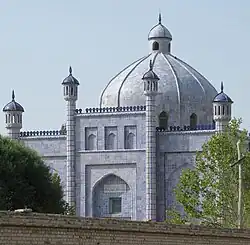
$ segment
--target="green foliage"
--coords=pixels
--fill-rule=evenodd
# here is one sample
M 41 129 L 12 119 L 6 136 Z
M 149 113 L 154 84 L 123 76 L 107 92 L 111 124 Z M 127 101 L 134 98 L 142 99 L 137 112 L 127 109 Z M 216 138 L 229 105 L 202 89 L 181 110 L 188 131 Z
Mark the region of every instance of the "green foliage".
M 185 216 L 181 217 L 175 209 L 167 211 L 171 222 L 178 223 L 193 222 L 193 220 L 200 220 L 201 223 L 212 226 L 237 227 L 237 223 L 238 215 L 237 211 L 238 195 L 238 165 L 231 167 L 232 164 L 237 161 L 237 141 L 241 139 L 241 152 L 246 156 L 242 163 L 243 193 L 243 227 L 249 227 L 250 223 L 250 156 L 246 148 L 246 144 L 247 134 L 246 130 L 240 130 L 241 120 L 233 119 L 225 132 L 214 134 L 203 146 L 201 152 L 197 152 L 196 157 L 196 166 L 192 169 L 183 169 L 180 180 L 175 190 L 176 198 L 177 202 L 184 206 Z
M 56 174 L 52 174 L 48 166 L 46 166 L 40 156 L 34 151 L 26 147 L 20 142 L 11 140 L 7 138 L 0 136 L 0 210 L 10 210 L 23 208 L 27 207 L 32 209 L 34 212 L 55 213 L 65 213 L 66 202 L 63 199 L 63 191 L 60 182 L 60 177 Z

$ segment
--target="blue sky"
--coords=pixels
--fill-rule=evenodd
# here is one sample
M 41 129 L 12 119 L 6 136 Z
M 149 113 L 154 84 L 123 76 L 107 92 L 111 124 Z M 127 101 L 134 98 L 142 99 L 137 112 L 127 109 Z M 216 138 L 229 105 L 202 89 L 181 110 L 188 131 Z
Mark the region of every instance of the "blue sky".
M 3 107 L 11 98 L 11 90 L 15 89 L 17 101 L 22 104 L 25 109 L 23 120 L 23 130 L 50 130 L 59 129 L 61 124 L 65 122 L 65 103 L 63 99 L 61 83 L 63 78 L 67 76 L 69 64 L 73 67 L 73 73 L 80 81 L 78 108 L 97 106 L 100 93 L 111 77 L 133 61 L 148 53 L 147 34 L 151 27 L 157 23 L 159 8 L 161 11 L 164 25 L 169 28 L 173 36 L 172 47 L 172 53 L 187 62 L 201 73 L 219 90 L 221 80 L 224 81 L 225 92 L 234 100 L 233 112 L 234 116 L 243 118 L 243 127 L 250 129 L 250 114 L 248 110 L 248 102 L 250 87 L 250 34 L 249 30 L 250 20 L 250 1 L 210 0 L 203 1 L 197 0 L 179 1 L 157 0 L 153 1 L 145 0 L 127 1 L 107 0 L 103 1 L 65 0 L 0 0 L 0 59 L 1 89 L 0 103 Z M 0 122 L 0 133 L 5 133 L 4 113 Z

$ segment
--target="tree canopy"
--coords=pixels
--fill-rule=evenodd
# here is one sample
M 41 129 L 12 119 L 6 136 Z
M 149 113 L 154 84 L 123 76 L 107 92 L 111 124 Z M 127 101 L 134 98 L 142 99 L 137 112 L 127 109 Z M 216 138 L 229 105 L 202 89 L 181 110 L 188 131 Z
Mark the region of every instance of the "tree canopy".
M 46 166 L 41 157 L 33 150 L 27 147 L 25 147 L 23 143 L 0 136 L 0 210 L 8 210 L 21 209 L 26 207 L 31 208 L 34 212 L 53 213 L 63 213 L 66 211 L 67 205 L 63 199 L 63 191 L 61 185 L 59 176 L 51 173 L 50 168 Z
M 213 135 L 202 147 L 202 151 L 196 153 L 196 166 L 192 169 L 183 169 L 179 182 L 175 190 L 176 201 L 183 206 L 185 215 L 181 214 L 175 209 L 167 211 L 171 222 L 179 223 L 192 222 L 195 220 L 207 225 L 228 227 L 232 228 L 237 227 L 238 213 L 237 214 L 238 200 L 238 165 L 231 167 L 232 164 L 237 161 L 237 142 L 240 138 L 240 146 L 241 152 L 246 157 L 242 161 L 242 190 L 243 212 L 242 210 L 243 227 L 250 227 L 250 155 L 246 147 L 247 139 L 247 130 L 240 130 L 241 120 L 234 119 L 230 123 L 226 131 Z

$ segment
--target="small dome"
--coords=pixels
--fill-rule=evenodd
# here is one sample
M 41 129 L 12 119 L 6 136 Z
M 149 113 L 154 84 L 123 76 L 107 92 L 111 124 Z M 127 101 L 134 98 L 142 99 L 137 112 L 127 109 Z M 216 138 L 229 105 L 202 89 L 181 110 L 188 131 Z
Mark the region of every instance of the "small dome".
M 24 112 L 24 109 L 20 104 L 15 101 L 15 97 L 14 90 L 12 92 L 12 101 L 10 102 L 3 108 L 3 112 L 12 111 L 17 111 Z
M 150 60 L 150 67 L 149 71 L 148 71 L 143 75 L 142 80 L 159 80 L 159 78 L 153 71 L 153 67 L 152 60 Z
M 72 69 L 70 65 L 69 70 L 69 76 L 64 79 L 62 83 L 62 85 L 73 84 L 79 85 L 79 81 L 74 77 L 73 77 L 72 73 Z
M 169 30 L 163 25 L 162 26 L 161 19 L 161 14 L 159 14 L 159 23 L 153 27 L 150 31 L 148 35 L 148 40 L 154 39 L 157 38 L 166 38 L 172 40 L 172 36 Z
M 232 99 L 226 94 L 223 92 L 224 87 L 223 85 L 223 81 L 221 84 L 221 92 L 215 96 L 213 102 L 218 102 L 216 103 L 220 102 L 224 102 L 233 103 Z

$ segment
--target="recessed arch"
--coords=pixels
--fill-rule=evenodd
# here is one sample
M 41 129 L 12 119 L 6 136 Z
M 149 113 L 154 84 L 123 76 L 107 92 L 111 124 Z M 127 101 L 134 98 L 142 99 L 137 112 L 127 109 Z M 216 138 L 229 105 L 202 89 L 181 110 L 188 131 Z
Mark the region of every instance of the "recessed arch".
M 159 43 L 155 41 L 152 45 L 152 49 L 155 50 L 159 50 Z
M 190 128 L 191 130 L 195 130 L 197 127 L 197 115 L 194 113 L 192 113 L 190 117 Z
M 159 128 L 161 128 L 166 130 L 168 127 L 168 113 L 164 111 L 162 111 L 159 115 Z
M 113 174 L 107 174 L 97 181 L 94 186 L 92 190 L 92 203 L 93 217 L 113 217 L 127 219 L 131 219 L 132 215 L 131 209 L 132 195 L 132 191 L 127 182 L 117 175 Z

